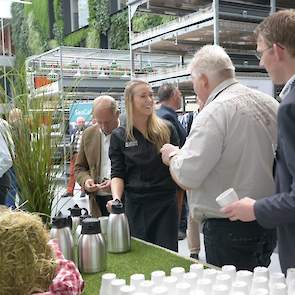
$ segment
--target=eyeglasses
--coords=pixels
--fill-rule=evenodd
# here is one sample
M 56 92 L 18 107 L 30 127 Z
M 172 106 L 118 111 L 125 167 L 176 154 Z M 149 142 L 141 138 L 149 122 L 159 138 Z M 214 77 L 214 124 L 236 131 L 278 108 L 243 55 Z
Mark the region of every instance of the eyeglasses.
M 273 45 L 271 45 L 271 46 L 259 52 L 257 51 L 255 55 L 259 61 L 260 60 L 261 60 L 262 57 L 265 51 L 266 52 L 268 50 L 273 48 Z
M 265 52 L 270 49 L 272 49 L 274 44 L 273 43 L 272 45 L 259 52 L 257 50 L 256 54 L 255 54 L 258 60 L 262 60 L 261 59 L 264 53 Z M 285 49 L 284 47 L 277 43 L 275 43 L 275 45 L 281 49 Z

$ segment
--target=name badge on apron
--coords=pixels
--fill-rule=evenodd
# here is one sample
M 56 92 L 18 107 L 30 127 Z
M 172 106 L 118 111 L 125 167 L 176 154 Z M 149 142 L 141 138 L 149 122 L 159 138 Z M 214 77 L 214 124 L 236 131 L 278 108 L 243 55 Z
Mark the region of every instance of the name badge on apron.
M 126 148 L 131 147 L 138 146 L 138 142 L 136 140 L 134 141 L 130 141 L 125 143 L 125 146 Z

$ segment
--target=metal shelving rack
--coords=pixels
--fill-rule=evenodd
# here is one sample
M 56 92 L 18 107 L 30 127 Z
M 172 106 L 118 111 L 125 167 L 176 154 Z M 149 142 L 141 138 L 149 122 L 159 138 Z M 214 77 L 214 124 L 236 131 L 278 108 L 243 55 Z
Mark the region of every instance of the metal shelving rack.
M 174 82 L 178 84 L 184 95 L 192 95 L 193 93 L 189 74 L 186 68 L 196 50 L 200 47 L 206 44 L 218 44 L 224 47 L 231 57 L 235 65 L 238 77 L 254 77 L 259 80 L 266 76 L 265 71 L 259 66 L 259 62 L 255 55 L 256 43 L 254 37 L 253 32 L 258 23 L 271 13 L 282 8 L 295 8 L 295 1 L 277 0 L 271 0 L 267 1 L 259 0 L 210 0 L 176 0 L 172 1 L 154 0 L 129 0 L 128 5 L 131 67 L 131 75 L 136 75 L 134 68 L 134 55 L 147 52 L 166 53 L 174 54 L 182 62 L 177 67 L 160 70 L 156 70 L 152 73 L 144 75 L 144 78 L 148 80 L 154 88 L 158 88 L 164 81 Z M 132 19 L 137 11 L 141 11 L 158 14 L 175 15 L 175 20 L 140 33 L 134 33 L 132 30 Z
M 69 146 L 69 137 L 66 133 L 66 128 L 69 117 L 69 107 L 74 102 L 91 101 L 96 97 L 103 94 L 107 94 L 112 96 L 118 100 L 119 107 L 122 106 L 125 84 L 129 81 L 131 76 L 129 50 L 121 50 L 97 49 L 74 47 L 67 47 L 61 46 L 41 54 L 30 57 L 26 60 L 27 84 L 30 99 L 46 97 L 46 109 L 56 111 L 56 106 L 52 103 L 58 101 L 58 110 L 61 120 L 60 136 L 62 139 L 61 150 L 60 152 L 65 160 L 64 165 L 63 172 L 65 172 L 67 167 L 66 159 Z M 179 65 L 179 60 L 173 55 L 154 54 L 148 53 L 135 56 L 134 65 L 135 65 L 134 72 L 142 74 L 146 74 L 164 66 L 173 67 Z M 54 136 L 58 136 L 58 132 L 54 132 Z M 153 62 L 153 69 L 151 69 L 151 62 Z

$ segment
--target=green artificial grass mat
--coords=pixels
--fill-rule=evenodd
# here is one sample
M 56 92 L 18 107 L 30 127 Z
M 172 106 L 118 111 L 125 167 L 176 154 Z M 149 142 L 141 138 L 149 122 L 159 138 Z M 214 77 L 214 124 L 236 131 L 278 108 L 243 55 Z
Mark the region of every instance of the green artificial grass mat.
M 150 279 L 150 273 L 156 270 L 161 270 L 165 271 L 166 275 L 170 275 L 171 268 L 176 267 L 184 267 L 186 271 L 189 271 L 189 266 L 194 262 L 188 259 L 179 256 L 163 249 L 149 245 L 148 245 L 137 240 L 132 239 L 131 244 L 131 252 L 120 254 L 107 254 L 107 268 L 105 272 L 93 274 L 82 274 L 85 284 L 84 295 L 98 295 L 99 293 L 101 281 L 101 277 L 103 273 L 115 273 L 118 277 L 126 280 L 127 284 L 129 284 L 129 279 L 132 274 L 139 273 L 145 274 L 145 279 Z

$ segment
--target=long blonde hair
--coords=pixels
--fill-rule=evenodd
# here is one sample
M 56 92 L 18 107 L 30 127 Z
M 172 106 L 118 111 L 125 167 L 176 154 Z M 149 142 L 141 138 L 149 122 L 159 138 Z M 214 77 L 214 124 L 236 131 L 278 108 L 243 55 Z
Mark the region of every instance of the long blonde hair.
M 151 142 L 156 145 L 158 152 L 162 146 L 166 143 L 170 143 L 170 130 L 166 123 L 160 118 L 156 115 L 154 111 L 153 112 L 148 119 L 147 126 L 147 131 L 145 135 L 144 133 L 145 138 Z M 126 119 L 126 134 L 128 140 L 135 140 L 133 132 L 133 126 L 134 128 L 133 119 L 133 108 L 134 88 L 140 84 L 144 84 L 150 87 L 149 83 L 139 79 L 135 79 L 128 82 L 126 86 L 124 95 L 125 97 Z

